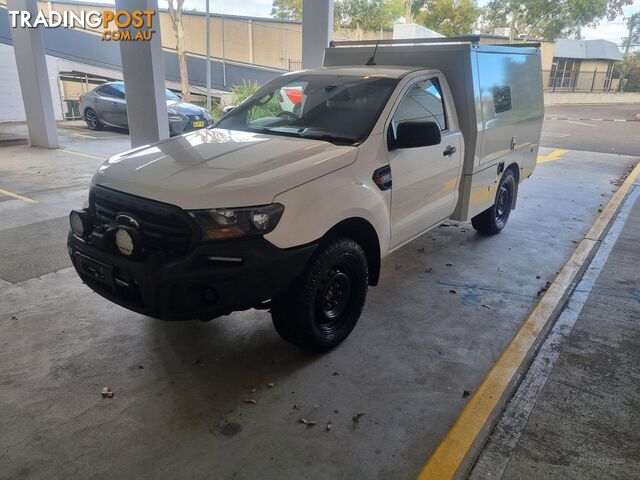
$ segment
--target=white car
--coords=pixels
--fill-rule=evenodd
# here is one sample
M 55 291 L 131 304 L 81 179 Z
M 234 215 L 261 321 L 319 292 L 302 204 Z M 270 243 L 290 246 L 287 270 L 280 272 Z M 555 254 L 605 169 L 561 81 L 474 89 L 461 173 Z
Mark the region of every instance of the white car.
M 281 110 L 295 113 L 302 108 L 303 92 L 303 85 L 289 84 L 280 89 L 277 95 Z
M 71 212 L 68 249 L 79 276 L 93 290 L 128 309 L 161 319 L 210 319 L 242 309 L 269 308 L 276 329 L 284 339 L 309 351 L 325 351 L 341 343 L 357 324 L 369 289 L 378 283 L 382 258 L 447 219 L 469 220 L 483 234 L 495 234 L 505 226 L 516 200 L 518 184 L 530 176 L 535 167 L 543 113 L 539 50 L 532 48 L 501 47 L 499 54 L 487 46 L 444 45 L 438 50 L 420 47 L 415 57 L 396 55 L 393 50 L 410 48 L 405 46 L 380 47 L 377 56 L 387 64 L 404 59 L 409 66 L 345 66 L 295 72 L 278 77 L 223 117 L 214 127 L 142 147 L 112 157 L 99 168 L 92 181 L 88 208 Z M 325 63 L 366 62 L 372 50 L 336 47 L 327 51 Z M 277 96 L 292 84 L 301 90 L 301 108 L 295 113 L 283 107 Z M 455 68 L 456 75 L 442 73 Z

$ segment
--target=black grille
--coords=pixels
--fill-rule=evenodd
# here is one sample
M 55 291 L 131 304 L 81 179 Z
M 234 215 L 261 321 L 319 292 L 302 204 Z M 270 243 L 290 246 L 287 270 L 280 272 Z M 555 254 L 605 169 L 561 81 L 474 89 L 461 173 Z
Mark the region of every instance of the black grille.
M 142 237 L 145 252 L 160 252 L 172 256 L 178 256 L 187 252 L 196 238 L 195 227 L 184 210 L 177 207 L 145 199 L 115 191 L 102 187 L 95 186 L 90 190 L 90 208 L 97 225 L 115 223 L 117 214 L 127 215 L 136 220 L 139 225 L 138 230 Z

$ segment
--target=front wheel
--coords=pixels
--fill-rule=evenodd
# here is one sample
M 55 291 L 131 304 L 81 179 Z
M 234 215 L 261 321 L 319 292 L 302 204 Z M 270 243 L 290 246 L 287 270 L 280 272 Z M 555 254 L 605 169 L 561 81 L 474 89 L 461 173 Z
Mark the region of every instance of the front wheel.
M 94 131 L 98 131 L 103 129 L 103 124 L 99 119 L 96 112 L 92 108 L 87 108 L 84 115 L 86 123 L 89 129 Z
M 472 225 L 475 230 L 487 235 L 492 235 L 498 233 L 503 229 L 507 222 L 515 201 L 516 195 L 516 182 L 514 174 L 512 170 L 508 169 L 502 177 L 498 186 L 498 190 L 494 204 L 488 209 L 472 218 Z
M 325 352 L 337 346 L 350 334 L 360 317 L 366 298 L 368 287 L 368 266 L 366 256 L 361 246 L 351 239 L 340 238 L 331 240 L 320 246 L 301 275 L 284 295 L 274 300 L 271 312 L 274 327 L 283 339 L 305 350 L 313 352 Z

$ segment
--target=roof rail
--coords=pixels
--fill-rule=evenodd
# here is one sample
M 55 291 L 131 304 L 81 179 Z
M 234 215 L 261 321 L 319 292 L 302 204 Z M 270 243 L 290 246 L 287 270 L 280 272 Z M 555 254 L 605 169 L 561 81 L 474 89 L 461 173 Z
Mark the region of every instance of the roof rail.
M 419 38 L 401 39 L 358 40 L 352 41 L 351 40 L 341 41 L 331 40 L 329 47 L 363 46 L 388 45 L 423 44 L 438 44 L 461 43 L 465 43 L 474 45 L 478 45 L 481 40 L 494 40 L 503 39 L 507 40 L 507 38 L 493 35 L 466 35 L 462 36 L 442 37 Z M 491 43 L 486 45 L 516 47 L 540 47 L 540 42 L 509 43 Z

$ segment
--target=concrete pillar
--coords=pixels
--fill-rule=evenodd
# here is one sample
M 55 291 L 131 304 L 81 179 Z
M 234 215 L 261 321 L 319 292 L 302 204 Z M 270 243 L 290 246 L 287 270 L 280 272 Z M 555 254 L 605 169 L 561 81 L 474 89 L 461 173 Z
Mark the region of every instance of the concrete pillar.
M 135 10 L 152 10 L 156 12 L 153 18 L 153 25 L 151 29 L 155 31 L 149 41 L 123 41 L 119 42 L 126 96 L 128 121 L 132 148 L 147 144 L 169 137 L 168 118 L 165 94 L 165 76 L 160 31 L 160 23 L 157 0 L 115 0 L 116 11 L 125 10 L 131 12 Z M 147 31 L 148 27 L 144 24 L 141 28 L 129 27 L 132 36 L 138 31 Z
M 332 37 L 333 27 L 334 0 L 303 0 L 302 44 L 302 68 L 314 68 L 323 66 L 324 52 Z
M 43 43 L 42 36 L 40 28 L 21 28 L 18 23 L 11 31 L 19 79 L 31 145 L 46 148 L 59 148 L 59 142 Z M 8 0 L 8 10 L 30 11 L 33 20 L 38 12 L 37 0 Z

